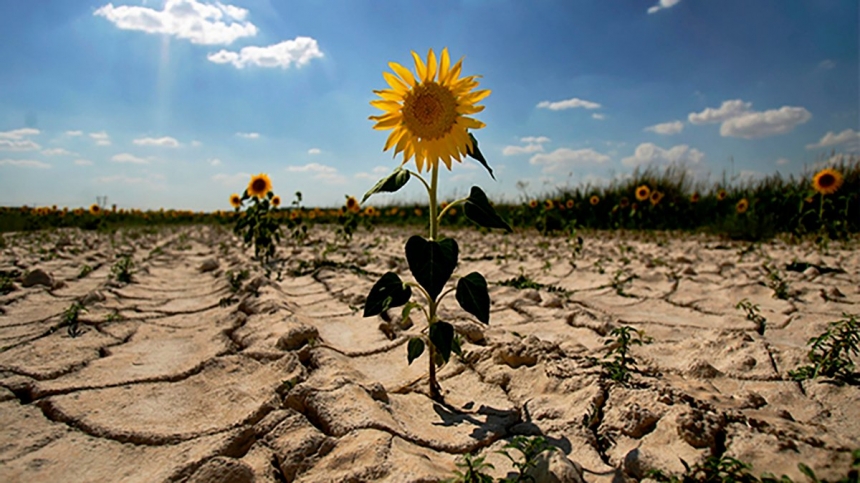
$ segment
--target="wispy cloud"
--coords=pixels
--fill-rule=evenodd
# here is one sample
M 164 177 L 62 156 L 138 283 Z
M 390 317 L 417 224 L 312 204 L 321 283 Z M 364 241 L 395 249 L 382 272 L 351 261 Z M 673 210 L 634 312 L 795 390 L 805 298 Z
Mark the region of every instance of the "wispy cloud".
M 738 99 L 732 100 L 724 101 L 719 108 L 707 108 L 701 112 L 697 113 L 689 113 L 688 118 L 689 122 L 697 125 L 702 124 L 722 122 L 741 115 L 747 112 L 751 109 L 751 103 Z
M 346 182 L 346 178 L 340 174 L 336 168 L 318 163 L 310 163 L 300 166 L 290 166 L 286 167 L 286 171 L 297 173 L 313 173 L 312 179 L 315 179 L 325 181 L 330 184 L 342 184 Z
M 818 64 L 817 68 L 820 70 L 828 70 L 832 69 L 837 65 L 834 61 L 829 59 L 825 59 Z
M 641 143 L 635 150 L 633 156 L 622 159 L 622 164 L 629 167 L 636 167 L 644 165 L 651 165 L 664 166 L 673 164 L 678 165 L 696 166 L 701 164 L 705 157 L 704 153 L 687 145 L 678 145 L 668 149 L 661 148 L 652 143 Z
M 547 173 L 554 173 L 570 171 L 577 167 L 603 164 L 610 161 L 610 157 L 604 154 L 598 152 L 590 148 L 586 149 L 574 150 L 566 148 L 559 148 L 552 152 L 533 155 L 529 160 L 530 164 L 542 166 L 542 172 Z
M 74 161 L 74 164 L 80 166 L 89 166 L 93 165 L 93 162 L 89 160 L 85 159 L 78 159 Z
M 157 174 L 152 174 L 145 177 L 136 177 L 124 175 L 101 176 L 94 179 L 95 182 L 104 184 L 123 185 L 140 185 L 145 186 L 148 190 L 162 191 L 166 189 L 165 178 L 163 175 Z
M 97 146 L 111 146 L 111 141 L 109 135 L 104 131 L 91 133 L 90 132 L 89 137 L 94 140 Z
M 377 166 L 373 168 L 371 173 L 366 172 L 362 172 L 356 173 L 353 176 L 358 179 L 369 179 L 376 180 L 389 173 L 393 170 L 387 166 Z
M 798 125 L 806 122 L 812 117 L 809 111 L 801 107 L 783 106 L 782 108 L 764 111 L 751 111 L 752 103 L 737 99 L 723 102 L 719 108 L 708 108 L 698 113 L 689 113 L 688 120 L 693 124 L 721 123 L 720 134 L 724 137 L 735 137 L 751 139 L 783 134 L 791 131 Z
M 230 187 L 241 186 L 246 183 L 250 180 L 252 175 L 248 173 L 240 172 L 242 173 L 228 174 L 221 173 L 219 174 L 213 175 L 211 179 L 216 182 Z
M 0 139 L 9 139 L 18 140 L 22 139 L 26 137 L 40 134 L 40 131 L 38 129 L 30 128 L 23 128 L 21 129 L 12 130 L 10 131 L 0 132 Z
M 592 113 L 592 115 L 591 117 L 596 120 L 604 120 L 606 119 L 606 115 L 601 113 Z
M 672 135 L 680 133 L 683 129 L 684 125 L 682 121 L 673 121 L 671 122 L 662 123 L 650 126 L 645 128 L 644 131 L 648 131 L 656 133 L 662 135 Z
M 11 151 L 29 151 L 41 149 L 40 145 L 33 141 L 28 139 L 23 139 L 19 140 L 13 139 L 0 139 L 0 150 Z
M 247 139 L 258 139 L 260 138 L 260 134 L 255 132 L 243 133 L 245 132 L 238 132 L 237 131 L 236 136 L 241 137 Z
M 860 149 L 860 132 L 854 130 L 849 128 L 837 134 L 833 132 L 829 132 L 826 134 L 816 143 L 805 145 L 808 150 L 828 147 L 846 144 L 849 150 L 856 150 Z
M 539 152 L 543 152 L 544 149 L 542 145 L 550 141 L 549 137 L 541 136 L 529 136 L 520 138 L 520 141 L 527 144 L 524 146 L 519 146 L 513 145 L 505 146 L 502 151 L 502 155 L 509 156 Z
M 42 155 L 53 156 L 58 156 L 62 155 L 69 156 L 78 156 L 78 154 L 74 153 L 62 148 L 54 148 L 48 149 L 42 151 Z
M 83 132 L 79 130 L 69 130 L 71 131 L 66 131 L 64 134 L 67 136 L 74 137 L 78 137 L 83 135 Z
M 555 111 L 576 108 L 597 109 L 602 106 L 598 103 L 584 100 L 577 98 L 573 98 L 565 100 L 552 102 L 550 101 L 542 101 L 537 104 L 536 108 L 544 108 Z
M 273 68 L 278 67 L 286 69 L 293 65 L 298 68 L 308 64 L 313 58 L 322 58 L 323 54 L 320 50 L 316 40 L 309 37 L 296 37 L 295 39 L 285 41 L 265 47 L 253 46 L 244 47 L 239 52 L 223 50 L 208 55 L 207 59 L 212 62 L 221 64 L 230 63 L 239 70 L 249 66 Z
M 308 154 L 313 155 L 317 155 L 321 153 L 321 150 L 317 148 L 312 148 L 308 150 Z
M 164 136 L 166 137 L 154 138 L 146 137 L 133 140 L 133 144 L 141 146 L 147 146 L 170 147 L 174 148 L 180 146 L 180 144 L 175 138 Z
M 216 158 L 213 158 L 208 161 L 211 166 L 218 166 L 222 165 L 222 161 L 220 159 Z
M 648 14 L 652 14 L 664 9 L 668 9 L 678 4 L 682 0 L 659 0 L 658 4 L 649 8 L 647 11 Z
M 111 159 L 111 161 L 119 163 L 144 164 L 149 164 L 150 160 L 145 158 L 141 158 L 127 153 L 119 153 L 121 154 L 114 155 Z
M 0 159 L 0 166 L 13 166 L 17 167 L 30 168 L 47 169 L 51 167 L 51 165 L 40 161 L 32 160 L 5 159 L 4 159 Z
M 254 36 L 257 32 L 256 26 L 246 20 L 248 10 L 218 2 L 212 3 L 191 0 L 167 0 L 162 10 L 157 10 L 141 6 L 116 6 L 110 3 L 95 10 L 94 15 L 104 17 L 121 29 L 145 32 L 151 34 L 162 34 L 174 36 L 181 39 L 186 39 L 195 44 L 212 45 L 228 45 L 240 38 Z

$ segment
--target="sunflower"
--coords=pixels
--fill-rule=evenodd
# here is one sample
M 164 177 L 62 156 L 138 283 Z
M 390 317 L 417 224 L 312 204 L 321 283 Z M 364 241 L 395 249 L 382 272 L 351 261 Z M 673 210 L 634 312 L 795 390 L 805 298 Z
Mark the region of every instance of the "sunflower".
M 300 215 L 299 211 L 298 210 L 294 210 L 290 212 L 289 217 L 290 220 L 296 220 Z
M 727 197 L 727 193 L 724 189 L 720 189 L 717 193 L 717 200 L 719 201 L 723 201 Z
M 534 199 L 533 199 L 529 201 L 528 206 L 533 209 L 538 207 L 538 201 Z
M 663 193 L 655 190 L 651 193 L 650 198 L 650 202 L 652 206 L 656 206 L 663 199 L 664 195 Z
M 566 201 L 566 206 L 568 209 L 572 209 L 574 206 L 574 200 L 572 199 L 570 199 Z
M 547 210 L 551 210 L 554 208 L 555 204 L 553 200 L 549 199 L 546 199 L 544 203 L 544 209 Z
M 651 194 L 651 191 L 648 185 L 642 185 L 636 188 L 635 194 L 637 201 L 643 201 L 648 200 Z
M 374 207 L 372 206 L 367 206 L 364 211 L 364 215 L 369 216 L 374 216 L 376 213 L 376 211 Z
M 698 192 L 694 192 L 690 197 L 690 202 L 695 204 L 696 203 L 700 200 L 700 196 Z
M 356 198 L 351 196 L 349 196 L 346 202 L 346 206 L 347 210 L 353 213 L 357 213 L 359 210 L 359 204 Z
M 826 168 L 818 172 L 814 177 L 812 182 L 814 190 L 823 195 L 833 194 L 840 188 L 843 182 L 843 177 L 840 172 L 830 168 Z
M 415 63 L 417 78 L 406 68 L 394 62 L 387 64 L 397 75 L 383 71 L 383 76 L 391 88 L 374 92 L 383 99 L 371 101 L 371 105 L 385 112 L 379 116 L 370 116 L 376 123 L 373 129 L 382 130 L 393 129 L 384 146 L 384 152 L 394 147 L 394 155 L 404 152 L 404 165 L 414 156 L 419 173 L 426 162 L 428 169 L 437 166 L 440 159 L 451 170 L 452 157 L 459 162 L 474 147 L 466 129 L 479 129 L 485 127 L 484 123 L 466 116 L 483 111 L 483 107 L 475 104 L 490 95 L 490 90 L 472 90 L 479 85 L 475 76 L 460 78 L 462 59 L 451 68 L 447 47 L 442 50 L 438 65 L 434 52 L 430 48 L 426 64 L 414 50 L 412 56 Z
M 749 203 L 747 199 L 743 198 L 737 203 L 736 207 L 736 211 L 738 214 L 742 214 L 746 212 L 747 211 L 749 207 Z
M 599 203 L 600 199 L 597 195 L 592 195 L 589 200 L 590 204 L 593 206 L 597 205 Z
M 97 204 L 92 204 L 89 209 L 89 212 L 94 215 L 98 215 L 101 211 L 101 207 Z
M 271 199 L 272 206 L 276 207 L 276 208 L 280 206 L 281 202 L 281 198 L 277 195 L 276 195 Z
M 272 190 L 272 184 L 268 174 L 261 173 L 252 177 L 247 188 L 248 196 L 255 196 L 259 198 L 265 197 L 268 192 Z
M 619 200 L 619 205 L 621 208 L 625 208 L 629 206 L 629 199 L 626 197 L 622 197 L 620 201 Z
M 450 208 L 452 209 L 448 210 L 449 216 L 453 217 L 456 216 L 457 212 L 456 208 Z
M 230 197 L 230 204 L 235 208 L 240 208 L 242 204 L 241 197 L 237 194 L 233 193 Z
M 415 216 L 419 217 L 423 216 L 423 210 L 420 208 L 415 208 L 414 211 Z

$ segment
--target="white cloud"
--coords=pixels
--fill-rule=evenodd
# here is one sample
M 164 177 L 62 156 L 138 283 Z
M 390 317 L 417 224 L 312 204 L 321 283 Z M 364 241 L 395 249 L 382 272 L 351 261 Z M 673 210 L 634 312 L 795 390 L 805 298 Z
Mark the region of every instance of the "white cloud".
M 30 160 L 3 159 L 0 159 L 0 166 L 10 166 L 30 168 L 47 169 L 51 167 L 51 165 L 40 161 Z
M 664 9 L 668 9 L 678 4 L 682 0 L 659 0 L 658 4 L 649 8 L 647 11 L 648 14 L 652 14 Z
M 680 133 L 683 129 L 684 125 L 682 121 L 675 121 L 671 122 L 662 123 L 650 126 L 645 128 L 644 131 L 648 131 L 663 135 L 672 135 Z
M 389 174 L 393 170 L 389 167 L 380 165 L 373 168 L 371 173 L 361 172 L 354 174 L 354 177 L 360 179 L 371 179 L 376 180 L 380 178 L 385 175 Z
M 212 176 L 211 180 L 221 184 L 232 187 L 241 186 L 248 183 L 252 176 L 251 174 L 247 173 L 238 173 L 230 175 L 221 173 Z
M 241 132 L 237 132 L 236 135 L 237 136 L 247 139 L 259 139 L 260 135 L 260 134 L 255 132 L 245 133 Z
M 604 120 L 606 119 L 606 115 L 601 113 L 593 113 L 592 116 L 593 119 L 598 120 Z
M 93 165 L 93 162 L 89 160 L 85 159 L 78 159 L 74 161 L 74 164 L 80 166 L 89 166 Z
M 308 154 L 313 155 L 317 155 L 321 153 L 321 150 L 317 148 L 312 148 L 308 150 Z
M 42 151 L 42 155 L 53 156 L 63 155 L 70 156 L 77 156 L 77 154 L 62 148 L 54 148 L 48 149 Z
M 829 59 L 824 59 L 826 60 L 821 61 L 818 66 L 818 69 L 823 70 L 828 70 L 832 69 L 836 66 L 835 62 Z
M 216 158 L 213 158 L 209 160 L 209 164 L 212 166 L 218 166 L 222 165 L 222 161 L 220 159 Z
M 526 143 L 537 143 L 539 144 L 548 142 L 552 141 L 548 137 L 544 136 L 529 136 L 521 138 L 520 137 L 520 141 Z
M 143 146 L 175 147 L 179 147 L 180 143 L 174 138 L 165 136 L 160 138 L 151 138 L 147 137 L 133 140 L 133 144 Z
M 41 146 L 33 141 L 28 139 L 0 139 L 0 150 L 13 151 L 26 151 L 37 150 L 41 148 Z
M 303 172 L 326 173 L 336 173 L 337 169 L 333 167 L 328 166 L 317 163 L 309 163 L 302 166 L 288 166 L 285 170 L 292 172 Z
M 776 165 L 781 166 L 786 165 L 790 163 L 790 160 L 789 160 L 785 158 L 780 158 L 775 161 L 775 163 Z
M 530 153 L 539 152 L 543 152 L 543 146 L 539 144 L 530 143 L 525 146 L 514 146 L 512 145 L 503 147 L 502 154 L 505 156 L 509 156 Z
M 194 147 L 199 147 L 203 144 L 201 142 L 196 140 L 192 140 L 191 142 L 191 146 Z
M 801 107 L 784 106 L 779 109 L 760 112 L 749 112 L 723 122 L 720 129 L 721 137 L 738 137 L 748 139 L 764 137 L 787 133 L 794 129 L 797 125 L 805 123 L 812 117 L 810 112 Z
M 224 50 L 207 55 L 207 59 L 215 63 L 232 63 L 238 70 L 250 65 L 261 67 L 280 67 L 284 69 L 289 68 L 292 63 L 301 68 L 315 58 L 323 58 L 322 54 L 315 39 L 308 37 L 296 37 L 295 39 L 285 41 L 265 47 L 253 46 L 243 47 L 239 52 Z
M 213 4 L 190 0 L 166 0 L 162 11 L 140 6 L 121 6 L 115 7 L 110 3 L 96 10 L 93 15 L 104 17 L 121 29 L 140 31 L 152 34 L 163 34 L 190 40 L 193 44 L 214 45 L 228 45 L 240 38 L 257 35 L 257 27 L 246 20 L 247 10 L 218 2 Z
M 74 130 L 76 131 L 66 131 L 65 133 L 67 136 L 74 137 L 82 136 L 83 132 L 78 130 Z
M 677 145 L 667 150 L 659 147 L 652 143 L 641 143 L 635 150 L 633 156 L 622 159 L 622 164 L 629 167 L 635 167 L 643 165 L 667 165 L 671 164 L 684 165 L 699 165 L 704 159 L 704 153 L 694 148 L 684 145 Z
M 153 174 L 146 177 L 132 177 L 124 175 L 103 176 L 95 178 L 94 181 L 101 183 L 108 184 L 143 185 L 152 190 L 162 191 L 166 189 L 164 182 L 165 176 L 158 174 Z
M 550 153 L 543 153 L 532 156 L 529 161 L 531 165 L 543 165 L 542 171 L 546 173 L 567 171 L 572 169 L 576 166 L 602 164 L 610 161 L 609 156 L 597 152 L 590 148 L 586 149 L 574 150 L 566 148 L 560 148 Z
M 814 149 L 839 145 L 844 144 L 849 144 L 849 149 L 853 150 L 860 147 L 860 133 L 849 128 L 837 134 L 833 132 L 829 132 L 823 136 L 819 142 L 806 145 L 806 149 Z
M 18 140 L 22 139 L 27 136 L 37 135 L 41 133 L 38 129 L 28 128 L 23 128 L 21 129 L 12 130 L 10 131 L 0 132 L 0 139 L 7 139 Z
M 120 163 L 143 164 L 149 164 L 150 161 L 148 159 L 137 157 L 127 153 L 119 153 L 121 154 L 114 155 L 111 159 L 111 161 Z
M 719 109 L 708 108 L 699 113 L 690 113 L 688 117 L 689 122 L 693 124 L 701 124 L 723 122 L 746 113 L 750 110 L 752 104 L 738 99 L 732 100 L 724 101 Z
M 572 98 L 566 100 L 553 102 L 547 101 L 542 101 L 537 104 L 536 108 L 546 108 L 552 110 L 562 110 L 574 108 L 597 109 L 601 107 L 601 105 L 597 103 L 576 98 Z
M 89 134 L 90 138 L 94 140 L 97 146 L 111 146 L 110 136 L 104 131 L 93 133 Z

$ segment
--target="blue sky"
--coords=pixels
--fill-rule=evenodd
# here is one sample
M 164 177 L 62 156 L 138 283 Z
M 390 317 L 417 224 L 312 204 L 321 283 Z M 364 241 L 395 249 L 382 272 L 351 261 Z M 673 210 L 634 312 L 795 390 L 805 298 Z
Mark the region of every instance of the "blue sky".
M 389 131 L 373 131 L 373 90 L 388 88 L 381 74 L 392 60 L 414 70 L 410 53 L 448 48 L 454 60 L 464 57 L 463 75 L 483 75 L 480 87 L 492 90 L 477 118 L 488 125 L 474 133 L 498 178 L 494 182 L 470 159 L 441 176 L 442 195 L 464 194 L 477 183 L 495 200 L 518 198 L 518 182 L 527 183 L 529 193 L 540 194 L 558 186 L 605 182 L 641 166 L 684 163 L 696 176 L 720 178 L 724 169 L 752 177 L 775 172 L 798 173 L 830 153 L 860 153 L 860 66 L 858 62 L 858 2 L 854 0 L 535 0 L 442 0 L 433 2 L 362 0 L 225 0 L 118 0 L 114 3 L 86 0 L 0 1 L 0 205 L 87 206 L 103 195 L 122 208 L 228 209 L 229 194 L 243 191 L 252 173 L 269 172 L 276 192 L 287 198 L 300 189 L 308 205 L 335 206 L 348 194 L 361 195 L 401 161 L 381 149 Z M 422 200 L 417 181 L 398 194 L 374 197 L 374 203 Z

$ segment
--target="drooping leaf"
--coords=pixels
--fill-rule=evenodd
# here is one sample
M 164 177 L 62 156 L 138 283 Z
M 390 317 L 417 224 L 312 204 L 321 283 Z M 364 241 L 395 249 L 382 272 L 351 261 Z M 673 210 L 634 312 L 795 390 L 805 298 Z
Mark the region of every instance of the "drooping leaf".
M 452 352 L 457 355 L 462 357 L 463 353 L 462 352 L 461 341 L 459 335 L 455 334 L 452 340 Z
M 430 325 L 429 333 L 429 337 L 437 352 L 446 363 L 449 360 L 452 349 L 454 334 L 454 329 L 452 325 L 443 321 L 438 321 Z
M 411 287 L 405 285 L 398 275 L 393 272 L 386 272 L 372 287 L 365 304 L 363 316 L 366 317 L 377 315 L 388 309 L 388 308 L 401 306 L 407 303 L 412 295 Z
M 390 174 L 376 183 L 363 197 L 361 203 L 363 203 L 373 194 L 381 192 L 395 192 L 402 188 L 410 179 L 410 175 L 408 171 L 400 167 L 399 167 Z
M 464 212 L 467 218 L 479 225 L 488 228 L 498 228 L 503 229 L 509 232 L 513 231 L 509 224 L 499 216 L 493 207 L 489 204 L 489 200 L 481 188 L 474 186 L 470 190 L 470 195 L 464 205 Z
M 457 286 L 456 295 L 457 301 L 464 310 L 473 315 L 481 322 L 488 324 L 490 312 L 490 300 L 488 292 L 488 285 L 485 278 L 479 272 L 473 272 L 459 279 Z
M 454 239 L 444 239 L 438 242 L 427 240 L 420 236 L 415 235 L 410 237 L 405 246 L 406 256 L 410 270 L 416 280 L 428 293 L 434 301 L 438 297 L 456 267 L 458 259 L 458 245 Z
M 489 166 L 486 160 L 480 150 L 478 146 L 478 141 L 470 131 L 469 135 L 474 149 L 470 150 L 467 147 L 467 155 L 475 159 L 486 168 L 492 178 L 495 180 L 493 173 L 493 171 Z
M 423 340 L 417 337 L 414 337 L 409 340 L 407 347 L 407 356 L 409 365 L 423 353 L 425 348 L 425 344 Z
M 411 312 L 413 308 L 421 307 L 418 303 L 411 301 L 404 305 L 401 314 L 402 325 L 409 321 Z M 408 327 L 406 326 L 404 325 L 404 327 Z

